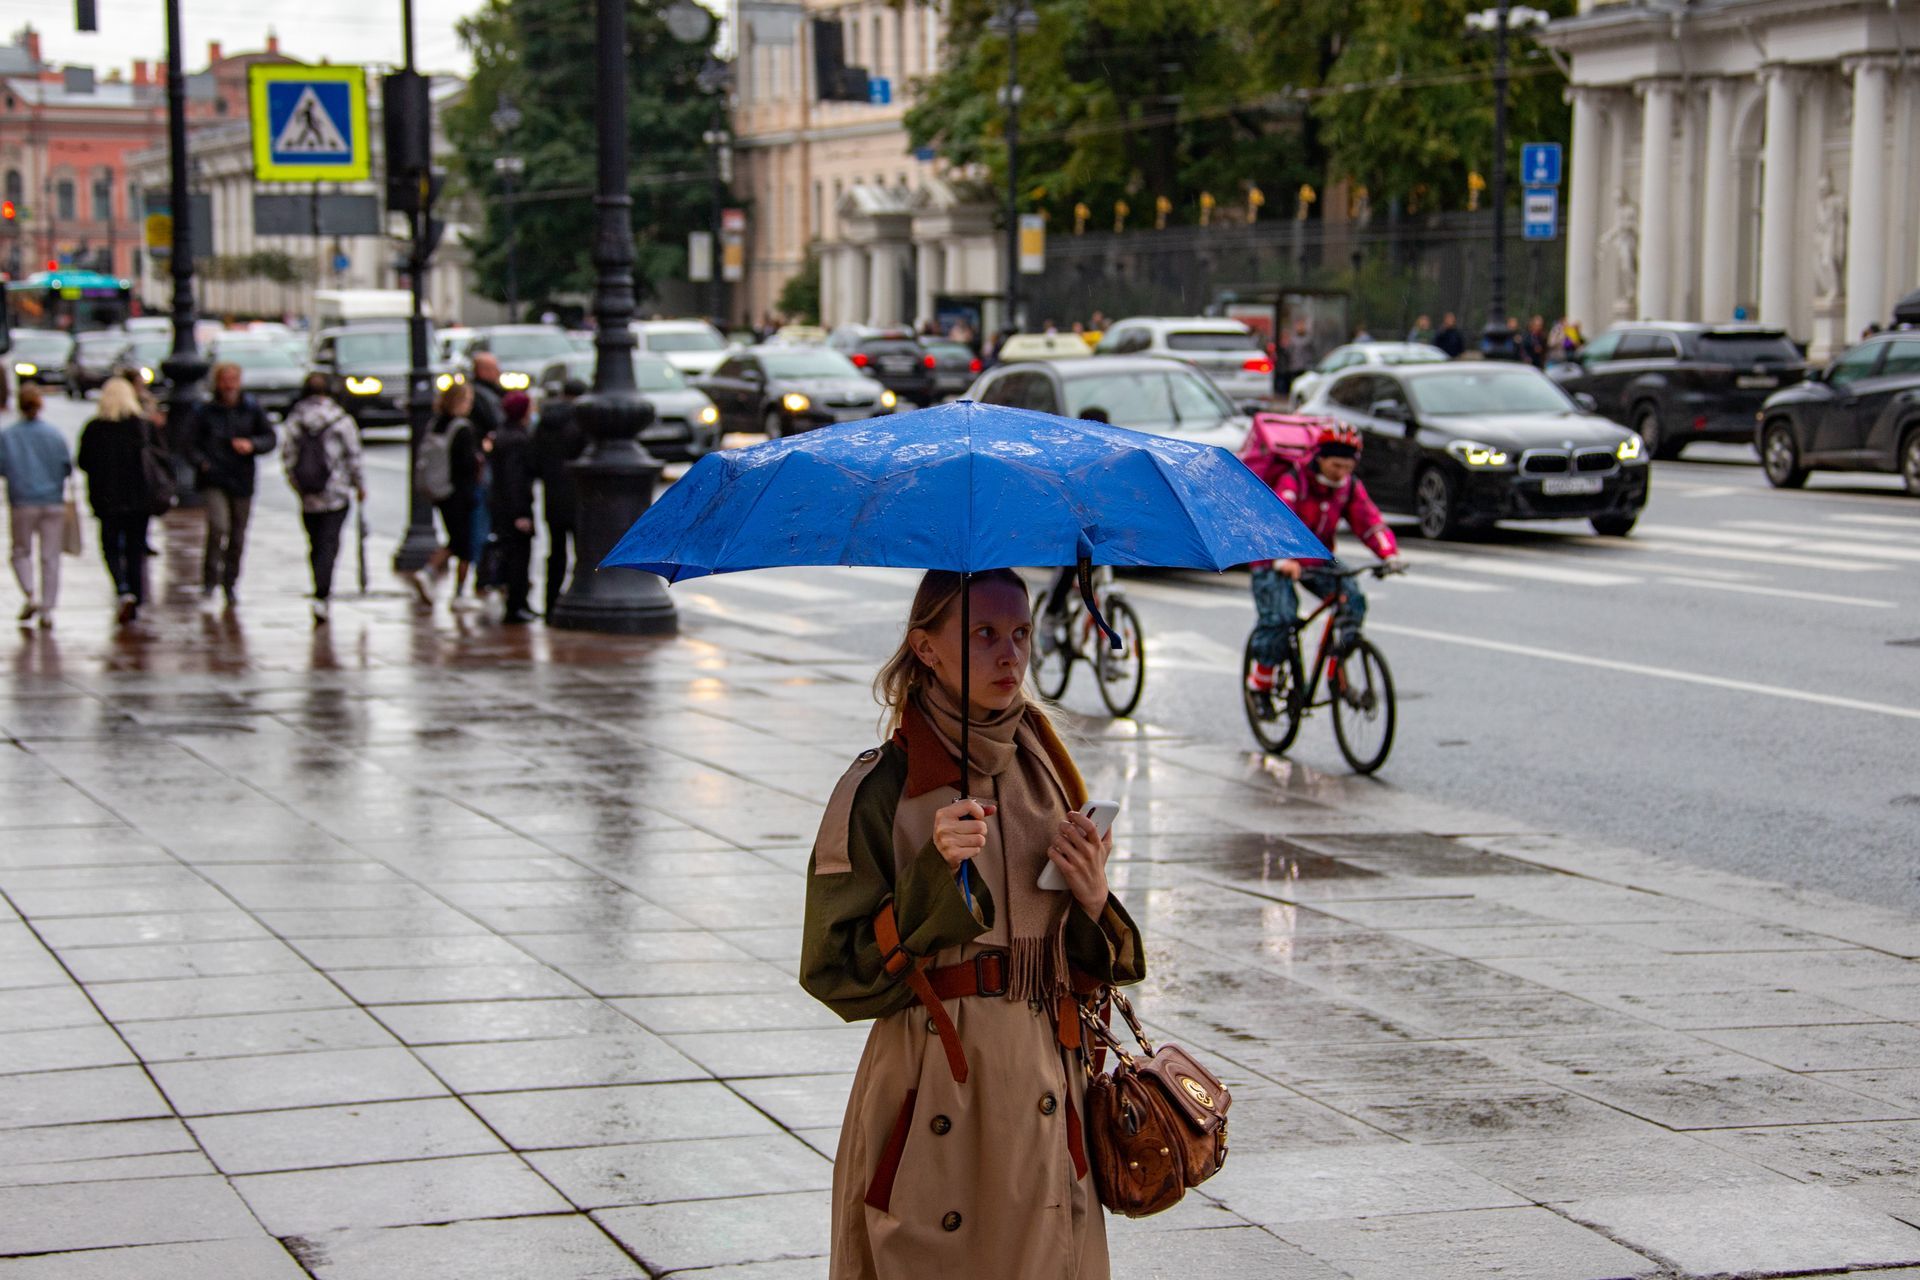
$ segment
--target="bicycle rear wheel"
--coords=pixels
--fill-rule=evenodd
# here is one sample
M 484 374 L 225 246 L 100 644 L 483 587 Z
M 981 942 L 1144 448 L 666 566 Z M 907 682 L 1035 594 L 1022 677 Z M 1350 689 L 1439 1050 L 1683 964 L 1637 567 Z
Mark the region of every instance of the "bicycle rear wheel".
M 1032 613 L 1035 623 L 1030 653 L 1030 666 L 1035 687 L 1043 697 L 1056 701 L 1063 696 L 1070 680 L 1075 652 L 1071 636 L 1074 612 L 1069 610 L 1065 619 L 1049 618 L 1045 611 L 1048 593 L 1044 590 L 1036 595 Z M 1043 630 L 1049 632 L 1052 643 L 1043 645 Z
M 1305 683 L 1302 675 L 1298 651 L 1290 646 L 1286 659 L 1276 668 L 1274 688 L 1268 692 L 1256 692 L 1248 685 L 1256 664 L 1250 635 L 1243 657 L 1241 686 L 1245 711 L 1254 736 L 1265 753 L 1283 754 L 1296 739 L 1302 719 Z
M 1108 624 L 1122 641 L 1123 648 L 1118 651 L 1111 649 L 1107 636 L 1097 633 L 1094 639 L 1097 649 L 1094 661 L 1102 698 L 1113 717 L 1131 716 L 1143 694 L 1145 674 L 1144 639 L 1138 615 L 1124 599 L 1110 595 L 1104 603 L 1104 615 Z
M 1331 694 L 1335 734 L 1339 748 L 1351 767 L 1360 774 L 1370 775 L 1383 765 L 1392 747 L 1397 715 L 1392 679 L 1384 657 L 1370 641 L 1361 638 L 1353 652 L 1340 662 Z

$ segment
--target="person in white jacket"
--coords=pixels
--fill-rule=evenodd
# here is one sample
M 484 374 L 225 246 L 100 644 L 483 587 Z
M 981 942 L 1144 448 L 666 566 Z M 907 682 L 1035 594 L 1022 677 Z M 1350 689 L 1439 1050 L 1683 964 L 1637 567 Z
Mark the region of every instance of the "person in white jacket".
M 355 422 L 331 397 L 325 376 L 315 373 L 304 382 L 302 396 L 286 417 L 286 438 L 280 451 L 285 475 L 301 501 L 303 522 L 308 536 L 314 592 L 312 608 L 315 626 L 328 622 L 331 585 L 342 534 L 353 499 L 364 502 L 365 492 L 361 445 Z

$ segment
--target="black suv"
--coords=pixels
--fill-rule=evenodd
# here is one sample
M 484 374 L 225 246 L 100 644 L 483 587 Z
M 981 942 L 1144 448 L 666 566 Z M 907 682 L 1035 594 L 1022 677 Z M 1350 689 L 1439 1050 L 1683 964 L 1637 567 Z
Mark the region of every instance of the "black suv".
M 869 331 L 850 328 L 835 332 L 827 345 L 843 354 L 863 373 L 894 392 L 898 398 L 922 406 L 930 405 L 936 398 L 938 361 L 909 330 L 899 329 Z
M 1591 341 L 1573 361 L 1551 366 L 1548 371 L 1566 392 L 1590 394 L 1601 414 L 1638 432 L 1654 458 L 1673 459 L 1690 441 L 1745 441 L 1752 438 L 1755 414 L 1769 394 L 1805 378 L 1806 366 L 1799 351 L 1782 330 L 1757 326 L 1646 322 L 1617 326 Z
M 1842 353 L 1825 369 L 1765 400 L 1754 436 L 1768 480 L 1778 488 L 1798 488 L 1811 470 L 1899 472 L 1909 493 L 1920 497 L 1920 331 L 1898 331 L 1874 337 Z

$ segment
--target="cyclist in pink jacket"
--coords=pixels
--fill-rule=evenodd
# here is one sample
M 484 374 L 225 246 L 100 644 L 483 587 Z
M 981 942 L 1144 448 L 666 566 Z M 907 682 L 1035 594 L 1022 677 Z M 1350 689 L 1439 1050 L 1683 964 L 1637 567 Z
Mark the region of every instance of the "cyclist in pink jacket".
M 1331 552 L 1342 518 L 1378 558 L 1392 564 L 1398 559 L 1397 540 L 1354 472 L 1361 447 L 1360 432 L 1342 423 L 1323 426 L 1313 450 L 1299 467 L 1286 469 L 1274 482 L 1274 491 Z M 1323 564 L 1304 565 L 1294 558 L 1253 566 L 1252 591 L 1259 617 L 1252 639 L 1255 664 L 1248 686 L 1258 693 L 1273 690 L 1276 668 L 1286 657 L 1289 634 L 1298 623 L 1297 582 L 1322 599 L 1338 591 L 1342 585 L 1336 575 L 1343 567 L 1337 558 Z M 1347 580 L 1345 602 L 1335 610 L 1336 653 L 1343 657 L 1357 642 L 1367 605 L 1358 578 Z

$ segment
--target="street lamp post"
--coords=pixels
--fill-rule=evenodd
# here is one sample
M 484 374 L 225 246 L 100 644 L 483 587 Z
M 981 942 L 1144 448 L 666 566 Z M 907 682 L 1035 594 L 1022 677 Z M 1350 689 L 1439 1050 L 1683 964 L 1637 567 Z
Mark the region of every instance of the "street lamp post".
M 650 503 L 661 468 L 636 437 L 653 419 L 652 407 L 638 395 L 633 368 L 634 253 L 627 144 L 627 5 L 625 0 L 596 0 L 597 234 L 593 257 L 597 273 L 594 301 L 596 358 L 593 390 L 577 402 L 575 414 L 592 441 L 585 455 L 571 465 L 578 492 L 576 517 L 578 565 L 549 623 L 562 629 L 635 634 L 670 634 L 677 630 L 677 615 L 660 578 L 633 570 L 596 567 Z
M 1007 113 L 1005 129 L 1008 162 L 1006 224 L 1005 318 L 1002 328 L 1007 334 L 1020 330 L 1019 155 L 1018 150 L 1019 108 L 1022 95 L 1018 72 L 1019 33 L 1038 29 L 1038 15 L 1021 0 L 1008 0 L 1007 8 L 989 20 L 988 29 L 1005 33 L 1008 43 L 1008 79 L 1001 96 Z
M 1508 320 L 1506 292 L 1506 169 L 1509 72 L 1509 37 L 1512 29 L 1544 24 L 1549 14 L 1506 0 L 1498 0 L 1497 6 L 1468 16 L 1469 29 L 1491 32 L 1494 38 L 1494 132 L 1489 186 L 1492 220 L 1492 237 L 1489 279 L 1489 315 L 1482 337 L 1482 351 L 1488 359 L 1515 360 L 1519 355 Z
M 393 567 L 398 574 L 416 573 L 427 566 L 438 546 L 431 499 L 411 478 L 429 427 L 433 406 L 424 300 L 429 252 L 427 241 L 429 218 L 425 196 L 431 185 L 430 169 L 418 177 L 421 198 L 415 201 L 409 215 L 410 239 L 408 265 L 410 292 L 408 398 L 409 432 L 409 510 L 407 532 L 394 554 Z M 413 0 L 402 0 L 404 71 L 408 76 L 415 74 Z M 396 161 L 390 152 L 387 162 L 391 167 Z M 414 157 L 430 164 L 430 156 Z M 422 94 L 420 105 L 424 108 L 426 95 Z
M 502 196 L 501 205 L 506 229 L 506 286 L 509 321 L 517 320 L 519 313 L 517 276 L 514 178 L 524 171 L 524 159 L 509 152 L 494 158 L 493 168 L 501 176 Z M 510 135 L 522 120 L 522 113 L 503 95 L 497 108 L 490 117 L 490 122 L 504 144 L 510 141 Z
M 170 269 L 173 287 L 171 305 L 173 346 L 161 367 L 169 382 L 166 432 L 168 444 L 177 460 L 183 460 L 188 425 L 199 398 L 199 385 L 209 366 L 198 350 L 195 332 L 196 316 L 193 292 L 193 239 L 186 142 L 186 90 L 182 65 L 180 0 L 168 0 L 166 12 L 168 73 L 167 86 L 170 197 L 172 209 L 172 234 Z M 182 462 L 176 464 L 183 479 L 179 490 L 184 501 L 192 493 L 193 471 Z

